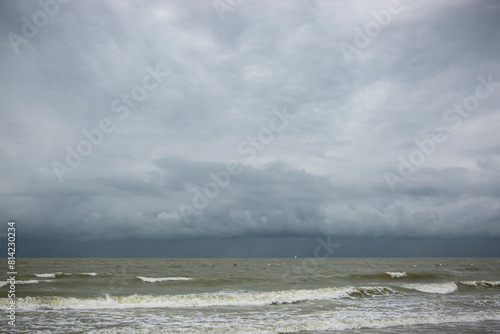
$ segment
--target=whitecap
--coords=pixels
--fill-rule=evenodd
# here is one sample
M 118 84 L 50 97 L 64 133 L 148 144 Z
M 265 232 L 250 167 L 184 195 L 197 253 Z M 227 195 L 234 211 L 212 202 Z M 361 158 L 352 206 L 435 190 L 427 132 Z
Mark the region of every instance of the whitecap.
M 416 290 L 422 292 L 430 293 L 445 294 L 451 293 L 457 290 L 458 289 L 457 285 L 453 282 L 449 282 L 445 283 L 441 283 L 421 284 L 414 284 L 404 285 L 402 286 L 403 288 Z
M 44 273 L 42 274 L 33 274 L 37 277 L 42 278 L 55 278 L 56 274 L 57 273 Z
M 20 308 L 27 309 L 117 309 L 140 308 L 155 308 L 162 307 L 166 308 L 191 307 L 234 306 L 242 306 L 284 304 L 293 303 L 308 300 L 323 300 L 343 298 L 347 297 L 359 291 L 353 287 L 343 287 L 341 288 L 326 288 L 310 290 L 290 290 L 267 292 L 225 293 L 213 293 L 178 295 L 166 295 L 160 296 L 142 295 L 120 296 L 111 296 L 107 295 L 102 297 L 92 298 L 54 297 L 26 297 L 17 299 L 17 303 Z M 4 301 L 0 300 L 0 307 Z
M 393 278 L 401 278 L 407 276 L 406 272 L 387 272 L 385 273 L 389 275 Z
M 33 284 L 37 284 L 43 282 L 54 282 L 54 280 L 16 280 L 15 283 L 16 285 Z
M 500 281 L 490 281 L 483 280 L 479 281 L 461 281 L 460 283 L 464 285 L 470 286 L 474 286 L 476 287 L 480 286 L 485 287 L 500 287 Z
M 145 282 L 153 283 L 157 282 L 170 281 L 184 281 L 193 280 L 193 278 L 187 277 L 146 277 L 138 276 L 135 278 L 137 278 Z
M 71 273 L 57 272 L 53 273 L 49 273 L 35 274 L 33 275 L 40 278 L 53 278 L 57 277 L 68 276 L 72 275 Z

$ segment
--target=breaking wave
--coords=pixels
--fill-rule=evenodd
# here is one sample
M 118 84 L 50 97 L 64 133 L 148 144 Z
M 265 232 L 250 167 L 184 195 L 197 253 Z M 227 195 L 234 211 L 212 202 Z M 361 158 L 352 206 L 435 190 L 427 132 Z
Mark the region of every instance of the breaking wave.
M 418 280 L 450 277 L 450 275 L 441 273 L 440 274 L 428 272 L 413 272 L 393 271 L 395 272 L 387 271 L 389 272 L 384 272 L 368 274 L 352 274 L 348 275 L 349 278 L 364 279 L 379 279 L 383 280 L 390 279 L 398 279 L 402 278 L 409 279 L 420 279 Z
M 40 278 L 53 278 L 67 276 L 73 275 L 70 273 L 57 272 L 55 273 L 51 273 L 33 274 L 33 275 Z
M 407 276 L 406 272 L 387 272 L 385 273 L 389 275 L 393 278 L 401 278 Z
M 441 294 L 446 294 L 451 293 L 457 290 L 458 289 L 457 285 L 453 282 L 448 282 L 444 283 L 440 283 L 422 284 L 409 284 L 401 286 L 404 288 L 416 290 L 421 292 Z
M 87 333 L 92 334 L 111 334 L 126 333 L 149 334 L 188 333 L 202 333 L 225 334 L 229 332 L 234 334 L 293 333 L 324 333 L 332 331 L 349 331 L 362 329 L 362 333 L 376 333 L 378 329 L 405 326 L 409 326 L 407 331 L 411 332 L 412 326 L 425 325 L 441 325 L 450 330 L 456 329 L 453 324 L 460 323 L 460 324 L 469 323 L 473 324 L 480 321 L 496 321 L 500 320 L 500 314 L 497 312 L 479 312 L 470 314 L 444 315 L 428 315 L 402 316 L 394 315 L 380 318 L 370 317 L 354 316 L 346 318 L 340 318 L 332 317 L 326 318 L 307 319 L 300 317 L 293 317 L 283 316 L 283 318 L 269 323 L 264 324 L 260 322 L 256 323 L 248 322 L 244 320 L 240 320 L 238 324 L 241 328 L 228 330 L 228 323 L 207 323 L 201 328 L 194 326 L 190 330 L 185 327 L 176 327 L 170 324 L 169 328 L 159 328 L 155 329 L 145 328 L 139 328 L 133 325 L 122 325 L 93 330 Z M 398 333 L 403 331 L 396 330 Z
M 468 286 L 478 287 L 489 288 L 500 287 L 500 281 L 490 281 L 482 280 L 480 281 L 461 281 L 460 284 Z
M 220 293 L 152 296 L 152 295 L 112 296 L 106 295 L 101 297 L 91 298 L 56 297 L 26 297 L 17 299 L 17 305 L 24 309 L 104 309 L 137 308 L 168 308 L 191 307 L 234 306 L 251 306 L 285 304 L 289 304 L 312 300 L 324 300 L 354 297 L 372 296 L 396 293 L 392 289 L 385 287 L 355 287 L 349 286 L 337 288 L 325 288 L 309 290 L 288 290 L 269 292 Z M 0 300 L 0 305 L 5 305 L 8 301 L 4 298 Z
M 54 282 L 54 280 L 16 280 L 15 283 L 16 285 L 35 284 L 46 282 Z M 8 281 L 1 281 L 0 283 L 0 287 L 3 287 L 11 283 Z
M 193 280 L 193 278 L 185 277 L 146 277 L 138 276 L 135 278 L 137 278 L 145 282 L 153 283 L 157 282 L 170 281 L 184 281 Z

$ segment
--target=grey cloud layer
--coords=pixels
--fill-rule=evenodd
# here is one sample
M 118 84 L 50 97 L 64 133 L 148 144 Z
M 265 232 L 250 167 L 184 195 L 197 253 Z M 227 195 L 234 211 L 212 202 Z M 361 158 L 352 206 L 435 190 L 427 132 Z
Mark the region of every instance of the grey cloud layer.
M 372 12 L 388 9 L 388 2 L 264 2 L 242 2 L 220 20 L 211 2 L 84 2 L 74 1 L 59 5 L 58 13 L 16 52 L 6 36 L 11 32 L 22 36 L 23 16 L 31 20 L 42 7 L 29 0 L 2 4 L 0 90 L 0 212 L 2 221 L 13 218 L 23 222 L 23 232 L 27 238 L 52 237 L 84 240 L 316 235 L 322 233 L 350 236 L 429 237 L 500 236 L 500 138 L 498 134 L 500 85 L 454 130 L 455 122 L 447 122 L 442 115 L 476 90 L 479 75 L 499 83 L 500 35 L 499 23 L 500 5 L 493 2 L 400 2 L 400 13 L 348 62 L 339 46 L 342 42 L 354 45 L 354 27 L 364 28 L 373 18 Z M 224 170 L 228 161 L 240 162 L 242 170 L 204 209 L 185 220 L 178 205 L 192 205 L 195 189 L 202 191 L 212 172 Z M 386 182 L 387 171 L 398 175 L 399 156 L 408 159 L 418 140 L 428 139 L 436 128 L 444 130 L 448 138 L 392 191 Z M 82 131 L 98 128 L 102 118 L 109 118 L 115 127 L 60 183 L 52 167 L 54 160 L 65 165 L 69 147 L 74 149 L 86 138 Z M 286 109 L 297 116 L 251 159 L 237 148 L 268 125 L 275 112 Z M 124 100 L 160 62 L 170 74 L 135 105 L 124 119 L 112 108 L 113 100 Z

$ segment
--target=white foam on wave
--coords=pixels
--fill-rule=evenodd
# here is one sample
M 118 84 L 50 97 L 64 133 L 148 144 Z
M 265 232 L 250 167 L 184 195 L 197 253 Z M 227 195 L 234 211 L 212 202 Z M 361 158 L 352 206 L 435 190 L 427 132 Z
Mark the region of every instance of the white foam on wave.
M 497 312 L 479 312 L 477 313 L 454 315 L 434 315 L 426 314 L 418 316 L 405 316 L 376 318 L 355 316 L 341 319 L 337 319 L 333 316 L 329 319 L 296 324 L 291 323 L 289 329 L 287 325 L 279 327 L 278 332 L 288 332 L 290 328 L 295 332 L 303 331 L 308 332 L 340 330 L 339 331 L 366 328 L 374 329 L 381 328 L 386 328 L 400 326 L 410 326 L 427 324 L 432 325 L 451 323 L 473 322 L 489 320 L 500 320 L 500 314 Z
M 20 280 L 16 280 L 15 283 L 16 285 L 21 284 L 21 285 L 26 284 L 36 284 L 40 282 L 40 280 L 26 280 L 24 281 Z M 51 281 L 49 280 L 41 280 L 44 281 Z
M 393 278 L 401 278 L 407 276 L 406 272 L 387 272 L 385 273 L 389 275 Z
M 381 317 L 352 315 L 338 318 L 338 313 L 325 312 L 313 315 L 309 314 L 299 315 L 275 314 L 269 313 L 263 318 L 241 317 L 235 316 L 235 322 L 239 325 L 237 327 L 229 325 L 227 321 L 222 321 L 220 316 L 214 317 L 206 316 L 202 322 L 197 318 L 193 319 L 182 315 L 182 319 L 164 324 L 163 318 L 148 320 L 156 324 L 147 328 L 140 328 L 136 325 L 122 325 L 92 330 L 87 334 L 110 334 L 125 333 L 148 334 L 184 333 L 241 334 L 301 333 L 343 331 L 363 329 L 362 331 L 377 332 L 376 329 L 404 326 L 435 325 L 493 320 L 500 320 L 500 314 L 496 312 L 480 312 L 468 314 L 450 315 L 441 315 L 425 314 L 421 315 Z
M 191 307 L 234 306 L 253 306 L 292 303 L 308 300 L 322 300 L 344 298 L 361 291 L 356 288 L 352 287 L 343 287 L 341 288 L 326 288 L 310 290 L 289 290 L 270 292 L 222 293 L 153 296 L 149 295 L 111 296 L 107 295 L 103 297 L 91 298 L 53 297 L 31 297 L 19 298 L 17 301 L 18 307 L 26 309 L 111 309 L 134 308 L 168 308 Z M 0 305 L 4 302 L 0 299 Z
M 187 277 L 146 277 L 138 276 L 135 278 L 137 278 L 145 282 L 153 283 L 157 282 L 170 281 L 184 281 L 193 280 L 193 278 Z
M 372 286 L 370 287 L 356 287 L 356 292 L 352 293 L 354 294 L 359 293 L 363 295 L 371 296 L 376 295 L 383 295 L 394 294 L 396 293 L 392 288 L 388 287 L 382 287 Z
M 70 273 L 57 272 L 53 273 L 49 273 L 35 274 L 33 275 L 40 278 L 52 278 L 64 276 L 68 276 L 73 275 Z
M 457 285 L 453 282 L 448 282 L 444 283 L 421 284 L 410 284 L 401 286 L 404 288 L 416 290 L 421 292 L 441 294 L 446 294 L 451 293 L 457 290 L 458 289 Z
M 81 275 L 95 276 L 98 274 L 94 272 L 90 272 L 88 273 L 81 273 Z
M 464 285 L 471 286 L 480 287 L 478 286 L 485 287 L 500 287 L 500 281 L 490 281 L 482 280 L 480 281 L 461 281 L 460 283 Z
M 42 278 L 55 278 L 55 273 L 45 273 L 41 274 L 33 274 L 37 277 Z
M 16 285 L 35 284 L 46 282 L 52 282 L 55 280 L 16 280 L 15 283 Z M 10 281 L 1 281 L 0 283 L 0 287 L 6 286 L 6 285 L 10 284 Z

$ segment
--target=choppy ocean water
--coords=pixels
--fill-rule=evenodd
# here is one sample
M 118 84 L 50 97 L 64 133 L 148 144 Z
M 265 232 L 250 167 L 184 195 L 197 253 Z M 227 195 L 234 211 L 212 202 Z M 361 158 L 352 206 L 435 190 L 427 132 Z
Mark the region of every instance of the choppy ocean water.
M 500 258 L 383 258 L 379 259 L 299 258 L 294 259 L 18 259 L 16 283 L 16 324 L 14 328 L 7 324 L 7 281 L 0 282 L 0 307 L 4 310 L 0 328 L 1 333 L 260 333 L 500 333 Z M 4 274 L 8 268 L 1 267 Z

